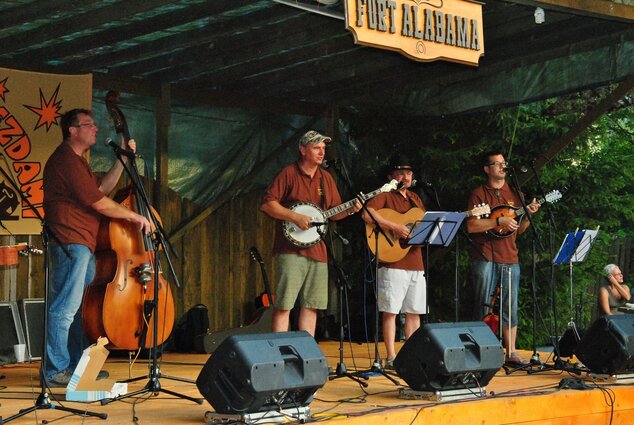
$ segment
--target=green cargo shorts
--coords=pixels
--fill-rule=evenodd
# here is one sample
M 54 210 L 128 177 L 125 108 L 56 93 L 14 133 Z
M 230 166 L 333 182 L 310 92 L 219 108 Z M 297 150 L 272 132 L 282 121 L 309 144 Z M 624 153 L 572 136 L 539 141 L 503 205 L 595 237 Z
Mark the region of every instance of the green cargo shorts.
M 327 308 L 328 298 L 328 268 L 327 263 L 319 262 L 313 259 L 299 255 L 291 254 L 278 254 L 276 257 L 277 271 L 278 277 L 275 298 L 275 307 L 282 310 L 289 310 L 294 307 L 296 299 L 299 297 L 299 305 L 302 307 L 323 310 Z

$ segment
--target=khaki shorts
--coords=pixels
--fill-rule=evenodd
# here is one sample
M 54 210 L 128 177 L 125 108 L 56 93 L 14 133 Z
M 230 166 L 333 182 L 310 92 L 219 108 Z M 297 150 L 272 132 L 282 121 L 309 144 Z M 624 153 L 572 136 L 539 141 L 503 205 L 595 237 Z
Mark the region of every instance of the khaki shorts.
M 424 275 L 424 271 L 415 271 L 396 269 L 392 269 L 385 267 L 380 267 L 378 273 L 378 302 L 379 311 L 386 312 L 394 314 L 403 313 L 426 314 L 427 310 L 426 305 L 426 280 Z
M 303 307 L 322 310 L 327 308 L 328 298 L 328 268 L 327 263 L 320 262 L 300 255 L 290 254 L 277 254 L 276 259 L 278 277 L 275 298 L 275 308 L 283 310 L 289 310 L 293 308 L 299 296 L 299 305 Z

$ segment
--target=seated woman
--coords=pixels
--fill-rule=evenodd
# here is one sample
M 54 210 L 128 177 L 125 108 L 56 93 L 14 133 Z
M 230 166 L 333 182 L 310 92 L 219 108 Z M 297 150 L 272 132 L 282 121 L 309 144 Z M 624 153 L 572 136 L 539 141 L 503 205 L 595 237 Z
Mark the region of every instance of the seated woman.
M 617 309 L 630 301 L 631 296 L 629 287 L 623 283 L 623 275 L 619 267 L 613 264 L 608 264 L 604 269 L 605 275 L 609 283 L 603 286 L 599 289 L 598 300 L 598 304 L 600 315 L 602 316 L 614 314 L 623 314 Z

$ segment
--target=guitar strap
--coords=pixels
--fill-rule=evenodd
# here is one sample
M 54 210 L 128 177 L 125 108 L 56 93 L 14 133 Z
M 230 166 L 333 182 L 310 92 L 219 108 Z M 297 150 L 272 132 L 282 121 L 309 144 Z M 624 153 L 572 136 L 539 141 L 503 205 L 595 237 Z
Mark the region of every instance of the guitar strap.
M 321 203 L 320 208 L 321 206 L 322 210 L 326 210 L 326 195 L 324 185 L 324 177 L 321 168 L 319 168 L 320 185 L 321 199 Z

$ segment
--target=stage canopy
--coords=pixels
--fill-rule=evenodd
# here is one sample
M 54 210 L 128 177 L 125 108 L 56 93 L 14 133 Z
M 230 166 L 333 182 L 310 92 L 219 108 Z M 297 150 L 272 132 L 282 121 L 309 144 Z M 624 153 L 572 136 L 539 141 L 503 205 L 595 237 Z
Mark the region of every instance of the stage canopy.
M 485 52 L 477 67 L 442 61 L 424 63 L 413 61 L 397 53 L 357 45 L 344 23 L 344 1 L 222 0 L 89 0 L 78 3 L 61 0 L 13 0 L 0 3 L 0 67 L 52 73 L 94 74 L 94 107 L 103 139 L 114 134 L 106 118 L 103 98 L 110 88 L 123 92 L 121 109 L 128 115 L 130 127 L 151 169 L 155 169 L 155 141 L 163 120 L 157 112 L 159 102 L 169 103 L 168 155 L 169 159 L 169 186 L 185 197 L 206 206 L 241 180 L 250 179 L 239 191 L 264 184 L 277 169 L 296 155 L 294 143 L 282 150 L 283 143 L 305 125 L 325 130 L 332 110 L 352 112 L 371 108 L 395 114 L 425 117 L 445 116 L 514 105 L 620 82 L 634 73 L 634 2 L 630 0 L 542 0 L 495 0 L 482 4 Z M 347 138 L 343 122 L 340 152 L 354 152 L 354 143 Z M 536 23 L 536 7 L 544 9 L 544 23 Z M 101 146 L 93 157 L 98 161 L 109 153 Z M 433 5 L 434 1 L 415 2 Z

